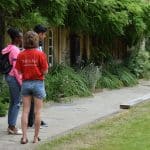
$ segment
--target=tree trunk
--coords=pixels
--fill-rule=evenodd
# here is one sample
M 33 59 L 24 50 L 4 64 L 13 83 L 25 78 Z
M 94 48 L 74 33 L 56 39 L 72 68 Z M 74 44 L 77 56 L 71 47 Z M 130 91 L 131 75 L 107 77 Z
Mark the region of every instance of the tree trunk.
M 0 12 L 0 49 L 1 51 L 4 47 L 5 31 L 5 18 L 2 12 Z

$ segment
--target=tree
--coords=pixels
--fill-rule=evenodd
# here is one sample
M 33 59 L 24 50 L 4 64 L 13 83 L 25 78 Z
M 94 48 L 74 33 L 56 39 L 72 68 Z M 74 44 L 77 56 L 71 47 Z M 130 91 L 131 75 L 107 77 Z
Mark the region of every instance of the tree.
M 0 14 L 0 51 L 4 46 L 4 36 L 7 24 L 8 25 L 14 24 L 13 23 L 14 19 L 21 16 L 22 13 L 25 12 L 26 8 L 28 8 L 31 4 L 31 0 L 12 0 L 14 1 L 10 0 L 1 0 L 0 5 L 0 11 L 1 9 Z
M 33 0 L 33 8 L 35 8 L 43 15 L 41 16 L 45 16 L 48 20 L 50 26 L 55 26 L 55 27 L 60 25 L 64 25 L 64 20 L 67 8 L 68 2 L 68 0 L 42 0 L 44 1 L 38 0 Z
M 143 1 L 141 0 L 98 0 L 94 1 L 90 0 L 82 0 L 78 1 L 74 0 L 68 0 L 68 7 L 65 20 L 65 24 L 74 32 L 86 32 L 92 35 L 101 36 L 105 41 L 110 42 L 113 38 L 118 37 L 124 37 L 124 38 L 129 46 L 135 45 L 145 33 L 148 33 L 149 29 L 149 21 L 150 23 L 149 14 L 149 7 L 147 3 L 143 3 Z
M 77 33 L 81 32 L 93 35 L 100 36 L 107 42 L 111 41 L 115 37 L 124 37 L 130 46 L 136 44 L 142 36 L 148 33 L 150 27 L 150 23 L 149 14 L 150 7 L 147 3 L 143 3 L 143 0 L 95 0 L 97 1 L 91 0 L 42 0 L 44 1 L 38 0 L 1 0 L 0 5 L 0 11 L 1 9 L 0 18 L 0 41 L 1 49 L 3 43 L 5 27 L 11 26 L 15 26 L 19 27 L 19 25 L 22 29 L 26 28 L 29 29 L 33 27 L 37 23 L 47 24 L 54 27 L 62 25 L 69 27 L 72 32 L 77 32 Z
M 0 45 L 1 45 L 0 49 L 2 49 L 4 46 L 4 35 L 6 28 L 10 26 L 19 27 L 24 30 L 26 29 L 27 30 L 31 28 L 36 24 L 40 24 L 39 23 L 52 26 L 56 26 L 63 25 L 64 23 L 64 19 L 67 7 L 67 0 L 42 0 L 44 1 L 38 0 L 6 0 L 1 0 L 0 5 L 0 11 L 1 9 L 0 18 Z

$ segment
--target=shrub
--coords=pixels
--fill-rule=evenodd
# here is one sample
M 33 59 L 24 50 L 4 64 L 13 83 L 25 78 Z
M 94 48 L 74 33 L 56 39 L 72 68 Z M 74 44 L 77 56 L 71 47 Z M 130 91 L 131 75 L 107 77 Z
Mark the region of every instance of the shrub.
M 6 115 L 7 113 L 8 105 L 6 103 L 2 103 L 0 99 L 0 117 L 2 117 Z
M 123 67 L 124 68 L 120 68 L 117 73 L 118 73 L 118 76 L 121 81 L 122 81 L 124 86 L 132 86 L 138 83 L 138 81 L 134 74 L 131 73 L 127 68 Z
M 79 69 L 79 73 L 86 81 L 86 83 L 89 89 L 91 89 L 93 92 L 95 90 L 96 84 L 98 80 L 101 76 L 100 68 L 97 66 L 96 66 L 92 63 L 86 66 L 80 70 Z
M 105 66 L 103 66 L 104 70 L 103 68 L 102 78 L 100 78 L 97 84 L 97 88 L 108 88 L 112 89 L 115 88 L 119 88 L 123 86 L 132 86 L 138 83 L 137 79 L 134 74 L 131 73 L 122 63 L 118 63 L 115 61 L 111 60 L 109 63 L 105 64 Z
M 9 94 L 8 87 L 5 81 L 4 80 L 4 79 L 2 75 L 0 75 L 0 117 L 5 116 L 7 113 L 8 106 L 9 100 Z
M 150 71 L 150 56 L 148 52 L 144 51 L 137 51 L 139 52 L 135 52 L 132 54 L 131 55 L 128 61 L 127 66 L 136 77 L 140 78 L 144 78 L 146 74 Z
M 118 64 L 114 62 L 113 62 L 109 65 L 108 69 L 111 73 L 117 76 L 119 80 L 123 83 L 124 86 L 132 86 L 138 83 L 136 76 L 132 73 L 131 73 L 129 69 L 127 68 L 122 64 Z
M 47 101 L 51 100 L 58 101 L 61 97 L 78 96 L 87 96 L 91 94 L 87 86 L 86 85 L 86 81 L 78 74 L 71 68 L 67 66 L 61 65 L 57 65 L 52 69 L 51 73 L 46 76 L 46 82 L 45 80 L 46 85 L 47 97 Z
M 103 70 L 102 72 L 102 76 L 98 81 L 96 87 L 99 88 L 107 88 L 111 89 L 118 88 L 122 87 L 123 85 L 122 81 L 119 80 L 117 76 L 112 74 L 108 71 L 107 70 Z

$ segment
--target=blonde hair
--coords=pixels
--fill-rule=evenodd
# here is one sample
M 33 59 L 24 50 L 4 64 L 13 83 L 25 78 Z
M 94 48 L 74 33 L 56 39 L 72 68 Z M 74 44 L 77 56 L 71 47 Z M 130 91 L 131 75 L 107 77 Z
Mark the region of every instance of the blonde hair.
M 25 49 L 27 49 L 38 48 L 39 46 L 39 37 L 37 33 L 33 31 L 27 31 L 29 32 L 25 33 L 23 43 Z

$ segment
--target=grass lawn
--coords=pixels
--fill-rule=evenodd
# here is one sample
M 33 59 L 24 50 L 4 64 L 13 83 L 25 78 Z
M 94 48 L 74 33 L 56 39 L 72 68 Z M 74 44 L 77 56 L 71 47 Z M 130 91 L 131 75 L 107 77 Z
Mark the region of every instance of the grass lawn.
M 87 126 L 78 130 L 79 131 L 74 131 L 68 134 L 53 140 L 47 143 L 42 144 L 37 146 L 39 147 L 35 150 L 150 150 L 150 102 L 146 102 L 144 103 L 139 105 L 129 110 L 122 111 L 122 112 L 112 117 L 110 117 L 104 120 L 99 121 L 93 124 Z

